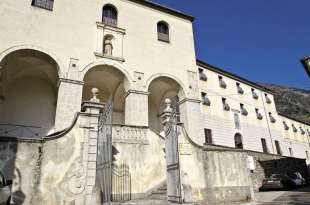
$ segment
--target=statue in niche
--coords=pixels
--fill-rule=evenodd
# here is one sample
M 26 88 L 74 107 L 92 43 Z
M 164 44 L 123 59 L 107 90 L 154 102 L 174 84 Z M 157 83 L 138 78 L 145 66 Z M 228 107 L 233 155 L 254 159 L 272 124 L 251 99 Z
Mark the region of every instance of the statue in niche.
M 109 35 L 107 35 L 104 39 L 104 55 L 107 56 L 112 56 L 113 49 L 113 45 L 112 42 L 113 36 Z

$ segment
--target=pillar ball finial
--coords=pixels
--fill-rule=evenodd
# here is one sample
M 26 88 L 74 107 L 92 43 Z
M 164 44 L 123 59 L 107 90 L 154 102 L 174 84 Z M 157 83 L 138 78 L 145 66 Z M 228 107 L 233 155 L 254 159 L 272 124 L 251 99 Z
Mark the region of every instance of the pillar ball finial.
M 94 87 L 94 88 L 91 89 L 91 92 L 93 96 L 90 101 L 95 102 L 99 102 L 99 99 L 97 99 L 97 94 L 98 96 L 99 89 Z

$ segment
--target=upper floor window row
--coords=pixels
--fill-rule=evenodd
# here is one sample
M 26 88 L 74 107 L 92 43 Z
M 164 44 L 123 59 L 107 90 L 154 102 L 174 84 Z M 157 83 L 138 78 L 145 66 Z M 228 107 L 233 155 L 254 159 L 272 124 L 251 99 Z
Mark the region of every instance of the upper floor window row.
M 37 7 L 45 9 L 52 11 L 53 10 L 54 0 L 32 0 L 32 1 L 31 5 Z

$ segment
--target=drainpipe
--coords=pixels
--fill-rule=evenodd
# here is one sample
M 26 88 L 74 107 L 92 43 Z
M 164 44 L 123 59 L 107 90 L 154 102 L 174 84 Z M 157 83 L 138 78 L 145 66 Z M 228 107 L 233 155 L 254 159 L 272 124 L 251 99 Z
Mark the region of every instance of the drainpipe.
M 269 135 L 271 142 L 272 150 L 273 154 L 276 154 L 275 151 L 272 138 L 270 127 L 269 120 L 266 109 L 265 101 L 264 101 L 262 92 L 260 92 L 261 98 L 263 105 L 263 107 L 266 119 L 268 129 Z

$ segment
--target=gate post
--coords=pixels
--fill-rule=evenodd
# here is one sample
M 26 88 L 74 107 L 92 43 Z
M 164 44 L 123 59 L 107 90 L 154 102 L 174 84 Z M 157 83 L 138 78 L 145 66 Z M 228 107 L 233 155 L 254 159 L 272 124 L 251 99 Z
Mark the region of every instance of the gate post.
M 165 146 L 167 173 L 167 199 L 171 202 L 182 203 L 181 185 L 180 174 L 179 154 L 178 147 L 177 121 L 178 115 L 177 111 L 177 107 L 171 107 L 172 103 L 170 99 L 165 99 L 165 108 L 162 115 L 161 115 L 165 133 Z
M 104 106 L 99 100 L 96 96 L 97 96 L 98 90 L 97 88 L 92 88 L 91 93 L 92 91 L 93 97 L 89 101 L 83 102 L 82 106 L 82 110 L 84 110 L 87 115 L 82 125 L 89 128 L 87 142 L 88 146 L 87 150 L 85 154 L 87 154 L 87 159 L 86 184 L 85 191 L 86 189 L 86 194 L 83 205 L 99 205 L 98 200 L 98 195 L 96 187 L 96 170 L 97 156 L 98 148 L 97 150 L 98 138 L 98 124 L 99 114 L 101 110 L 102 110 Z

